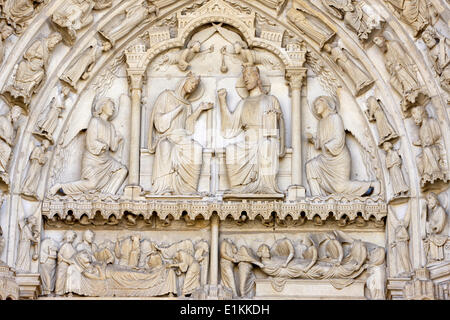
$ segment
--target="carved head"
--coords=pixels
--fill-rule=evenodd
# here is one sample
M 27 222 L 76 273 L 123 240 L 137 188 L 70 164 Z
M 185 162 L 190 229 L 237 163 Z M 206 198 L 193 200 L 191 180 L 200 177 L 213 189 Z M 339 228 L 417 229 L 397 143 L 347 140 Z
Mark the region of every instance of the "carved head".
M 62 37 L 60 33 L 56 32 L 53 32 L 47 39 L 47 46 L 50 51 L 51 51 L 55 48 L 58 43 L 62 41 Z
M 189 94 L 193 93 L 198 87 L 200 83 L 200 77 L 195 75 L 191 72 L 188 74 L 183 85 L 183 88 L 186 93 Z
M 46 151 L 48 149 L 50 145 L 50 141 L 46 139 L 45 138 L 42 142 L 42 145 Z
M 256 255 L 257 253 L 257 256 L 263 259 L 269 259 L 271 258 L 270 249 L 268 245 L 264 244 L 262 244 L 258 249 Z
M 35 216 L 31 216 L 27 218 L 27 223 L 32 224 L 30 225 L 35 225 L 37 224 L 37 220 Z
M 436 33 L 433 27 L 430 26 L 426 28 L 426 29 L 422 34 L 422 39 L 428 48 L 433 48 L 436 44 L 437 42 Z
M 388 142 L 384 142 L 382 147 L 384 148 L 382 149 L 386 152 L 387 152 L 392 149 L 393 146 L 392 143 L 391 143 L 387 141 Z
M 436 207 L 436 206 L 439 202 L 437 195 L 433 192 L 430 192 L 426 197 L 426 199 L 428 207 L 432 209 Z
M 260 78 L 260 72 L 257 66 L 244 66 L 243 69 L 243 78 L 245 86 L 248 91 L 250 91 L 258 87 L 262 90 L 262 82 Z
M 89 230 L 86 230 L 83 234 L 82 239 L 83 237 L 83 240 L 90 244 L 92 244 L 94 240 L 94 236 L 95 236 L 93 231 Z
M 240 54 L 242 50 L 242 49 L 247 47 L 244 43 L 240 41 L 236 41 L 233 45 L 234 50 L 236 54 Z
M 70 243 L 72 243 L 75 239 L 77 236 L 77 235 L 74 231 L 70 230 L 68 231 L 66 231 L 63 238 L 63 241 Z
M 426 109 L 422 106 L 417 106 L 413 108 L 412 107 L 411 114 L 416 125 L 419 126 L 422 124 L 423 120 L 423 119 L 427 117 L 427 113 Z
M 95 104 L 94 108 L 92 113 L 94 117 L 100 117 L 102 114 L 106 116 L 108 120 L 111 120 L 116 113 L 116 106 L 114 102 L 111 98 L 103 98 Z
M 373 41 L 379 48 L 384 48 L 386 43 L 386 38 L 383 36 L 378 36 L 374 38 Z
M 195 53 L 199 53 L 201 49 L 201 43 L 198 41 L 194 41 L 196 42 L 193 42 L 190 46 Z
M 332 113 L 336 112 L 336 104 L 332 98 L 327 96 L 320 96 L 314 101 L 313 110 L 313 111 L 318 118 L 322 119 L 326 113 Z
M 378 266 L 384 263 L 385 261 L 385 249 L 382 247 L 376 247 L 376 248 L 369 252 L 369 260 L 370 264 L 375 265 L 373 266 Z

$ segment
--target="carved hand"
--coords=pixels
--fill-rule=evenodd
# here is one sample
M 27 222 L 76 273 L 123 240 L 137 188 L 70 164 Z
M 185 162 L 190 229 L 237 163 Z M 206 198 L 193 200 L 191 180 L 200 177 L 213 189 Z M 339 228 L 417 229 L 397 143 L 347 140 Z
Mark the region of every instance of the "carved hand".
M 226 89 L 223 88 L 217 91 L 219 100 L 220 102 L 224 102 L 226 101 L 227 93 Z
M 214 104 L 210 102 L 206 103 L 204 102 L 200 104 L 200 110 L 203 111 L 207 111 L 213 108 L 214 106 Z
M 315 139 L 312 133 L 308 132 L 306 132 L 305 134 L 305 138 L 306 137 L 308 142 L 314 144 L 315 144 Z

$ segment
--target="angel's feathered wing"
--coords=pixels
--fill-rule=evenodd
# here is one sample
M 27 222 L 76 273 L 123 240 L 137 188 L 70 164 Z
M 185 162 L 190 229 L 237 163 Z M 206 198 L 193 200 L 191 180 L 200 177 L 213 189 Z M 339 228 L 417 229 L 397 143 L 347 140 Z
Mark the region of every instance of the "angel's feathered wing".
M 366 166 L 368 176 L 371 180 L 378 178 L 374 168 L 374 163 L 377 163 L 376 155 L 377 153 L 376 144 L 373 140 L 367 127 L 364 125 L 365 121 L 363 114 L 358 111 L 359 107 L 355 104 L 347 103 L 354 100 L 350 99 L 342 99 L 343 95 L 345 94 L 343 89 L 339 88 L 337 91 L 339 101 L 346 101 L 346 103 L 341 103 L 339 106 L 339 113 L 343 121 L 345 131 L 350 133 L 356 140 L 361 148 L 363 149 L 361 153 L 362 157 L 367 161 L 363 162 Z

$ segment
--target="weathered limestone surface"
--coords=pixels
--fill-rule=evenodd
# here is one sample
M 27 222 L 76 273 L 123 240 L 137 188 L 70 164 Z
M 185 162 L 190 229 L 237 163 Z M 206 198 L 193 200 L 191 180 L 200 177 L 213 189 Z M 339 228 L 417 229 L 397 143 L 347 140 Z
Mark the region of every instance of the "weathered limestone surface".
M 100 299 L 109 297 L 187 299 L 449 299 L 450 259 L 450 191 L 449 187 L 450 115 L 449 1 L 442 0 L 198 0 L 47 0 L 0 0 L 0 299 Z

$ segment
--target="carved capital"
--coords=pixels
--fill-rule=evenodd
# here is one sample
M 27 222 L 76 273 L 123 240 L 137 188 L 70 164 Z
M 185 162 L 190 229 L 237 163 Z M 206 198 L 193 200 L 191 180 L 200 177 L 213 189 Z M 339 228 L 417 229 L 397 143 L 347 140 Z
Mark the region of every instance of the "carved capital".
M 132 69 L 127 69 L 128 79 L 129 77 L 130 89 L 132 90 L 139 89 L 137 90 L 142 90 L 143 83 L 144 77 L 144 71 L 139 69 L 138 70 Z
M 286 71 L 286 75 L 285 75 L 291 89 L 301 89 L 302 85 L 303 85 L 303 81 L 306 76 L 307 69 L 305 68 L 287 68 Z

